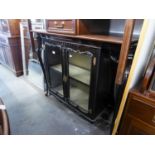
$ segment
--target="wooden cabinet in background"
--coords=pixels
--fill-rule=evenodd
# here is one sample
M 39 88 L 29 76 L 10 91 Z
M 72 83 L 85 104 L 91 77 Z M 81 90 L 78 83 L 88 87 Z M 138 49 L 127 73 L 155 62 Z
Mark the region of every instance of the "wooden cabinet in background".
M 21 48 L 20 41 L 20 37 L 19 24 L 20 20 L 16 19 L 10 20 L 4 19 L 0 19 L 0 63 L 5 66 L 9 69 L 17 76 L 19 76 L 23 74 L 22 63 Z
M 0 25 L 1 29 L 0 28 L 1 32 L 2 33 L 9 37 L 10 35 L 10 37 L 13 36 L 19 36 L 20 33 L 19 28 L 19 24 L 20 20 L 18 19 L 7 19 L 9 20 L 5 19 L 0 19 L 0 23 L 1 27 Z
M 149 134 L 155 134 L 155 100 L 153 99 L 143 95 L 139 92 L 135 90 L 130 92 L 127 103 L 124 113 L 122 121 L 119 132 L 119 134 L 135 135 L 139 135 L 144 134 L 144 135 Z
M 129 95 L 125 109 L 120 126 L 118 133 L 121 134 L 129 134 L 135 135 L 144 134 L 155 134 L 155 89 L 154 85 L 155 81 L 155 58 L 153 58 L 149 64 L 144 77 L 141 84 L 139 89 L 133 90 L 129 93 Z

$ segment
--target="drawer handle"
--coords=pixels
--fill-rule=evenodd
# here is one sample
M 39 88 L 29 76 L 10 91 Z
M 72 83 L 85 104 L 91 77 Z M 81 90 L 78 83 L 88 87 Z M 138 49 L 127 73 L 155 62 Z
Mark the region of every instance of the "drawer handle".
M 63 20 L 59 26 L 58 23 L 55 21 L 54 23 L 57 29 L 58 28 L 64 28 L 65 22 Z

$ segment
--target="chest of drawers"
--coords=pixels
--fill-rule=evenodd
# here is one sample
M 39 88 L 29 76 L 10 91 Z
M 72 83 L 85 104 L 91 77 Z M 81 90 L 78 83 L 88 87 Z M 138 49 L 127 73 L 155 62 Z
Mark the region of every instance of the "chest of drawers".
M 142 94 L 135 90 L 133 91 L 131 91 L 128 98 L 127 105 L 125 109 L 120 127 L 119 132 L 119 134 L 130 134 L 134 135 L 149 134 L 155 134 L 155 100 L 146 96 L 142 95 Z

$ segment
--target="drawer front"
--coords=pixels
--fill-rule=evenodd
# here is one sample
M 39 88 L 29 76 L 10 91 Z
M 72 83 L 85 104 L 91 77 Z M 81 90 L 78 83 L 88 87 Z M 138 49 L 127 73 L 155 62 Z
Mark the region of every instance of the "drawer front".
M 155 127 L 143 121 L 142 121 L 131 115 L 127 114 L 120 129 L 118 133 L 120 135 L 151 135 L 153 134 L 154 136 L 155 132 Z
M 155 128 L 155 106 L 152 106 L 152 103 L 149 103 L 149 101 L 146 101 L 142 99 L 136 97 L 132 97 L 129 101 L 130 103 L 128 109 L 128 113 L 145 122 L 149 124 L 154 126 Z
M 63 33 L 70 34 L 76 34 L 76 27 L 75 20 L 47 20 L 47 30 L 51 32 Z

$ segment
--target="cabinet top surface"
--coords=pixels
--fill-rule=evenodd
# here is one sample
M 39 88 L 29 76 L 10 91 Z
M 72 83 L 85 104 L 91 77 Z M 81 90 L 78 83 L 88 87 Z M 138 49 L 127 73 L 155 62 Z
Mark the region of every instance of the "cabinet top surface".
M 58 36 L 68 37 L 70 38 L 74 38 L 88 40 L 95 41 L 106 42 L 118 44 L 122 44 L 123 40 L 123 38 L 118 36 L 106 35 L 94 35 L 90 34 L 82 35 L 74 35 L 68 34 L 52 33 L 45 30 L 32 30 L 32 32 L 43 34 Z

